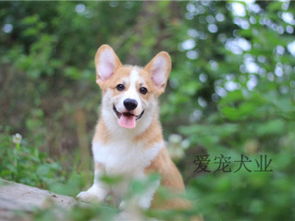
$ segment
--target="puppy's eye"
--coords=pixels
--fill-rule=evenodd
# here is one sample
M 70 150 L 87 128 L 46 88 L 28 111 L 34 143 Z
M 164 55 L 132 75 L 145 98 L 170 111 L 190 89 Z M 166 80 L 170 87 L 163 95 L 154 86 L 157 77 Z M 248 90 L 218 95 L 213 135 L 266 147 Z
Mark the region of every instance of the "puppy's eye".
M 146 87 L 140 87 L 139 91 L 140 91 L 141 94 L 146 94 L 148 91 Z
M 123 91 L 125 88 L 126 87 L 122 84 L 118 84 L 116 87 L 117 90 L 119 91 Z

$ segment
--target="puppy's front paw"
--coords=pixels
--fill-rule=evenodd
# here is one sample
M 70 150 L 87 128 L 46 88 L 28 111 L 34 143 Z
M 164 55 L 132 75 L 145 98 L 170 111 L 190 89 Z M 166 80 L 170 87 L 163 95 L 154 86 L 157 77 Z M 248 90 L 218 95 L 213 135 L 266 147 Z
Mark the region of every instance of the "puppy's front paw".
M 102 189 L 95 186 L 93 186 L 86 191 L 80 192 L 76 197 L 80 200 L 86 202 L 99 202 L 103 201 L 107 193 L 106 191 Z

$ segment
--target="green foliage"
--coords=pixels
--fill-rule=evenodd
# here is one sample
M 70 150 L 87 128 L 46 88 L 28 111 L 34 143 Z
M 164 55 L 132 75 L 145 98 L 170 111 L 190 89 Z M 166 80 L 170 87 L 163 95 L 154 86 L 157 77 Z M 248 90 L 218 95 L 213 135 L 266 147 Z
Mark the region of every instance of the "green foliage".
M 0 157 L 1 162 L 0 169 L 0 176 L 3 178 L 26 184 L 47 188 L 54 183 L 63 181 L 62 170 L 61 166 L 58 163 L 54 162 L 47 157 L 45 153 L 40 152 L 38 148 L 35 148 L 28 145 L 22 145 L 21 138 L 19 142 L 13 143 L 11 137 L 3 135 L 2 134 L 0 138 L 1 142 Z
M 285 148 L 283 153 L 276 157 L 272 155 L 273 172 L 246 172 L 218 174 L 211 173 L 199 177 L 191 182 L 190 187 L 195 190 L 200 198 L 200 209 L 209 220 L 277 220 L 275 219 L 292 220 L 295 218 L 295 210 L 290 206 L 295 202 L 294 193 L 295 189 L 293 184 L 295 180 L 294 175 L 294 149 L 289 148 Z M 212 213 L 213 207 L 219 213 Z
M 0 177 L 6 179 L 25 184 L 35 186 L 52 191 L 57 193 L 75 196 L 85 184 L 82 178 L 87 176 L 79 174 L 74 170 L 70 173 L 67 171 L 57 162 L 48 157 L 46 153 L 39 150 L 39 148 L 33 147 L 28 144 L 26 140 L 22 140 L 21 135 L 17 134 L 12 137 L 1 133 L 0 138 L 1 149 L 0 147 Z
M 0 75 L 0 112 L 1 132 L 0 149 L 0 177 L 49 189 L 59 193 L 74 195 L 91 182 L 89 148 L 90 142 L 97 116 L 95 112 L 99 102 L 99 92 L 95 82 L 93 57 L 98 46 L 104 43 L 112 45 L 124 63 L 144 65 L 157 51 L 164 50 L 170 52 L 173 62 L 173 69 L 167 91 L 161 98 L 161 119 L 166 137 L 173 133 L 179 134 L 190 143 L 187 153 L 178 165 L 185 176 L 190 197 L 197 202 L 190 212 L 201 211 L 206 220 L 293 220 L 295 216 L 294 206 L 295 200 L 294 176 L 295 132 L 295 71 L 294 52 L 289 49 L 294 40 L 294 1 L 260 1 L 249 3 L 243 1 L 135 2 L 103 2 L 4 2 L 0 4 Z M 213 157 L 223 154 L 236 158 L 243 154 L 254 157 L 260 154 L 266 154 L 272 158 L 273 173 L 256 172 L 196 174 L 193 170 L 195 154 L 206 153 Z M 103 216 L 104 209 L 94 208 L 76 208 L 68 214 L 71 220 L 85 220 Z M 177 220 L 186 219 L 188 214 L 176 211 L 148 211 L 147 215 L 157 216 L 165 220 Z M 26 138 L 19 146 L 11 143 L 11 134 L 22 133 Z M 51 219 L 52 212 L 42 211 L 36 216 L 41 220 Z M 131 192 L 144 189 L 145 184 L 135 183 Z M 115 182 L 120 178 L 104 177 L 106 184 Z

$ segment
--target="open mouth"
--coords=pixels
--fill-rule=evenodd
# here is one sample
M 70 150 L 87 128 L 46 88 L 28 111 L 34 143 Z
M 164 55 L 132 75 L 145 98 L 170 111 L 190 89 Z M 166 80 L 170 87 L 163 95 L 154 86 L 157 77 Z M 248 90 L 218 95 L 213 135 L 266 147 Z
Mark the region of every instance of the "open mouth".
M 118 118 L 118 123 L 121 127 L 128 128 L 135 128 L 136 124 L 136 121 L 140 119 L 143 115 L 144 114 L 144 110 L 142 111 L 140 115 L 136 115 L 130 112 L 125 112 L 121 113 L 116 109 L 115 105 L 113 105 L 113 109 L 115 113 Z

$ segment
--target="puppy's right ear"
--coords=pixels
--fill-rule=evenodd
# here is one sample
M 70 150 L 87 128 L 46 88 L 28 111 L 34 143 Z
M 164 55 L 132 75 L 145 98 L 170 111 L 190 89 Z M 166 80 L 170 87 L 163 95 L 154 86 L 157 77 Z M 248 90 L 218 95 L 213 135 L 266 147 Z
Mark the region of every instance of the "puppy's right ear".
M 96 76 L 96 81 L 99 85 L 111 77 L 114 73 L 116 69 L 122 65 L 118 57 L 112 48 L 108 45 L 104 44 L 105 45 L 100 46 L 97 51 L 95 56 Z

